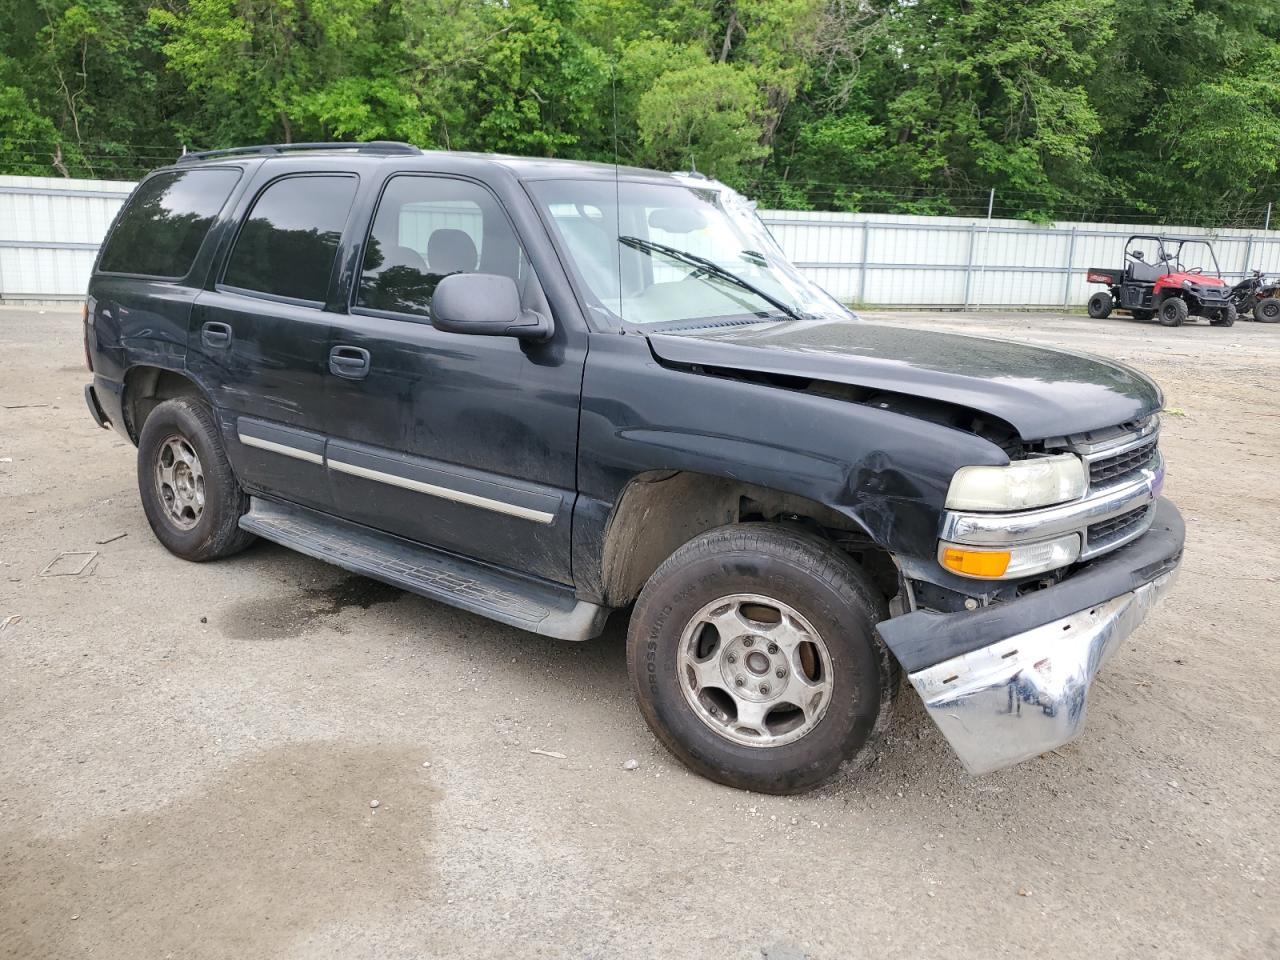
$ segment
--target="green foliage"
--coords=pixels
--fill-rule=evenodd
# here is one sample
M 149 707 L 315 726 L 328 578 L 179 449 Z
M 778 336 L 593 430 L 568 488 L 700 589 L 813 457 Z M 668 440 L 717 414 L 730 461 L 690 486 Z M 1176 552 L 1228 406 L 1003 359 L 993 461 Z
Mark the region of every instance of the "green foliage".
M 932 213 L 984 211 L 989 188 L 996 188 L 996 213 L 1036 218 L 1085 217 L 1254 222 L 1260 209 L 1280 192 L 1280 0 L 657 0 L 0 0 L 0 172 L 131 178 L 190 147 L 327 139 L 404 139 L 424 146 L 630 162 L 670 169 L 694 165 L 771 203 L 798 208 Z
M 662 73 L 639 99 L 636 117 L 641 145 L 639 163 L 661 169 L 687 169 L 693 165 L 700 171 L 729 182 L 738 180 L 751 162 L 763 158 L 768 150 L 760 143 L 765 113 L 764 97 L 749 73 L 726 63 L 703 63 Z

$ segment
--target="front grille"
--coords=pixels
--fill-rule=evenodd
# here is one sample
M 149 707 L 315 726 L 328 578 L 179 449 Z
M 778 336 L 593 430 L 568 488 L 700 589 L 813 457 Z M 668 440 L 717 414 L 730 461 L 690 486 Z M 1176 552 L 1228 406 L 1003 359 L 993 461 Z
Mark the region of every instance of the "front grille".
M 1152 436 L 1148 441 L 1112 456 L 1106 456 L 1092 461 L 1089 465 L 1091 485 L 1097 485 L 1124 477 L 1149 465 L 1156 455 L 1159 436 Z
M 1095 551 L 1111 543 L 1118 542 L 1131 534 L 1142 525 L 1152 507 L 1148 504 L 1107 520 L 1090 525 L 1087 529 L 1087 543 L 1090 551 Z

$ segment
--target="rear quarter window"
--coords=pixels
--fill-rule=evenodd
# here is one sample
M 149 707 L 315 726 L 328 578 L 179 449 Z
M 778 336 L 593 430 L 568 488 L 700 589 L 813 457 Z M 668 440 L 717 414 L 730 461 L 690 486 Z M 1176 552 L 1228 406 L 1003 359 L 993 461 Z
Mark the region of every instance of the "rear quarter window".
M 214 219 L 225 204 L 241 175 L 237 168 L 219 168 L 160 173 L 144 181 L 133 194 L 111 233 L 100 259 L 98 269 L 103 272 L 134 274 L 175 280 L 187 274 Z

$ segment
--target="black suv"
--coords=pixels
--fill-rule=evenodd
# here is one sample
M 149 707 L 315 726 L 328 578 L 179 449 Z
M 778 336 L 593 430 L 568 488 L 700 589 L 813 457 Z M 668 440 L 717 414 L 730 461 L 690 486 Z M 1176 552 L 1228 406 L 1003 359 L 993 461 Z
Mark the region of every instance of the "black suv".
M 1037 755 L 1078 735 L 1094 673 L 1171 581 L 1184 545 L 1180 515 L 1160 494 L 1159 388 L 1117 363 L 1015 344 L 863 323 L 790 265 L 747 201 L 705 177 L 581 163 L 422 151 L 400 143 L 259 147 L 190 155 L 144 179 L 116 219 L 91 277 L 85 324 L 89 411 L 137 443 L 140 498 L 155 536 L 173 553 L 197 562 L 230 556 L 259 536 L 357 572 L 533 632 L 576 641 L 597 636 L 611 612 L 629 608 L 628 663 L 640 709 L 657 736 L 692 769 L 726 784 L 774 793 L 808 789 L 863 752 L 885 723 L 903 671 L 970 772 L 990 771 Z

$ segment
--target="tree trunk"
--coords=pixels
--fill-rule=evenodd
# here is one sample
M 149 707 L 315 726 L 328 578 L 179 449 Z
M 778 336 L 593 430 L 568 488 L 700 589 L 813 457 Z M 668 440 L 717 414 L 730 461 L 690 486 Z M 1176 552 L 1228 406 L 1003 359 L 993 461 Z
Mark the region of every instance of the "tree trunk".
M 65 178 L 70 178 L 70 174 L 63 160 L 61 147 L 60 144 L 56 146 L 55 152 L 51 158 L 51 163 L 60 174 Z
M 734 33 L 738 26 L 736 10 L 731 13 L 725 34 L 719 58 L 720 63 L 726 62 L 731 49 L 732 38 Z

